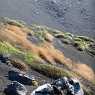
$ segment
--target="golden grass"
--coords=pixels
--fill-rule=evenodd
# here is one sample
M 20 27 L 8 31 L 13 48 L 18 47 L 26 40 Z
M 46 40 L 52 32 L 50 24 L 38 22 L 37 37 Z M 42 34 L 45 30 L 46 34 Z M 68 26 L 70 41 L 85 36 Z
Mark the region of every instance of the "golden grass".
M 74 70 L 78 73 L 83 77 L 85 76 L 86 79 L 90 80 L 94 80 L 95 79 L 95 75 L 93 69 L 92 71 L 92 67 L 91 69 L 88 65 L 84 64 L 79 63 L 75 64 L 74 68 L 75 67 L 73 70 L 74 72 Z
M 72 61 L 71 59 L 67 58 L 65 58 L 64 62 L 67 63 L 69 63 L 68 66 L 71 70 L 75 72 L 86 79 L 90 81 L 91 80 L 92 82 L 95 78 L 95 74 L 91 67 L 86 64 L 78 62 Z

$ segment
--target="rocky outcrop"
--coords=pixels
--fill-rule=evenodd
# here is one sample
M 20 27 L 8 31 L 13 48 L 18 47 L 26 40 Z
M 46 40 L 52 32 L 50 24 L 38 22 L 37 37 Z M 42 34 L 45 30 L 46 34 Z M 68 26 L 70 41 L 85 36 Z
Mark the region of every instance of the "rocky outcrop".
M 53 82 L 52 84 L 48 83 L 41 86 L 40 86 L 31 93 L 31 95 L 65 95 L 63 94 L 68 95 L 84 95 L 84 93 L 82 87 L 81 88 L 80 84 L 78 80 L 73 78 L 74 79 L 70 79 L 66 77 L 62 77 L 64 78 L 60 78 L 54 81 Z

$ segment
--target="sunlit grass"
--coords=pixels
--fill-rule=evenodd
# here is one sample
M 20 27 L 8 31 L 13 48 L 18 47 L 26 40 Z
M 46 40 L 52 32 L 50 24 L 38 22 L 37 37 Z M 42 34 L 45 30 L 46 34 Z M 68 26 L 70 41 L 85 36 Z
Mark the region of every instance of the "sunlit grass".
M 21 53 L 21 51 L 20 51 L 12 46 L 12 45 L 7 42 L 3 41 L 5 42 L 0 42 L 0 53 L 4 54 L 2 53 L 6 54 L 11 53 L 9 54 L 14 54 Z

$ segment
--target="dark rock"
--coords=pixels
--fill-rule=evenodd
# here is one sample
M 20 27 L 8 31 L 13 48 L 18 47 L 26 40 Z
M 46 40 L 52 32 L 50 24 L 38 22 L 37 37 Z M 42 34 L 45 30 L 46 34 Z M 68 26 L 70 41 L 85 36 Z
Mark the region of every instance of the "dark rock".
M 18 72 L 14 71 L 10 71 L 9 70 L 8 75 L 9 80 L 16 81 L 17 81 L 25 85 L 37 85 L 37 82 L 34 77 L 29 77 L 31 76 Z
M 15 81 L 13 82 L 7 86 L 7 89 L 6 87 L 4 91 L 6 95 L 26 95 L 27 91 L 25 87 L 23 86 L 25 85 L 23 85 L 18 82 Z
M 4 55 L 6 54 L 0 54 L 0 61 L 3 63 L 7 63 L 7 65 L 10 61 L 9 60 L 9 55 L 8 54 Z

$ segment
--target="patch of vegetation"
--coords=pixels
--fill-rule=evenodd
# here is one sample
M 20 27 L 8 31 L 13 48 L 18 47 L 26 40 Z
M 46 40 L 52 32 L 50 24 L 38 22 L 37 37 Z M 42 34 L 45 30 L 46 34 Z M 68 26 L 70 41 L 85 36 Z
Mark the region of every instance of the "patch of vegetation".
M 92 91 L 88 90 L 85 88 L 83 88 L 84 92 L 84 95 L 94 95 L 94 93 Z
M 90 42 L 94 42 L 94 40 L 88 37 L 84 36 L 75 36 L 78 38 L 85 41 Z
M 33 56 L 35 55 L 30 52 L 25 51 L 27 52 L 25 52 L 21 51 L 10 44 L 11 43 L 5 42 L 0 42 L 0 53 L 5 54 L 10 54 L 14 57 L 15 55 L 16 57 L 17 58 L 24 61 L 25 62 L 31 65 L 32 68 L 50 77 L 57 78 L 57 77 L 66 76 L 71 76 L 71 74 L 70 74 L 66 71 L 63 69 L 52 65 L 44 64 L 39 64 L 33 63 L 33 61 L 36 57 L 37 56 Z M 19 61 L 12 60 L 14 66 L 15 65 L 19 68 L 19 66 L 22 67 L 26 67 L 21 63 L 23 62 L 17 62 Z M 14 64 L 15 62 L 16 64 Z
M 90 54 L 95 55 L 95 41 L 94 40 L 84 36 L 76 36 L 74 39 L 74 46 L 78 49 L 82 51 L 85 51 Z
M 31 63 L 34 59 L 36 57 L 30 52 L 25 51 L 27 52 L 25 52 L 21 51 L 13 46 L 9 43 L 4 41 L 5 42 L 0 42 L 0 54 L 9 54 L 11 58 L 10 59 L 10 63 L 15 67 L 21 70 L 26 70 L 27 69 L 27 65 L 24 63 L 23 62 Z M 22 60 L 22 61 L 21 62 L 21 60 Z
M 14 26 L 23 27 L 26 25 L 25 22 L 18 20 L 14 20 L 7 17 L 1 17 L 0 20 L 2 22 L 5 24 L 16 25 Z
M 11 64 L 15 67 L 22 71 L 24 71 L 28 70 L 28 68 L 27 64 L 26 64 L 22 61 L 20 61 L 22 60 L 15 57 L 11 58 L 10 59 L 10 64 Z
M 71 44 L 73 39 L 74 35 L 68 32 L 63 32 L 65 33 L 59 33 L 54 36 L 57 38 L 58 38 L 63 42 L 61 43 Z
M 45 32 L 40 30 L 40 31 L 35 32 L 34 35 L 36 37 L 42 42 L 44 42 L 45 34 Z
M 17 49 L 7 42 L 3 41 L 5 42 L 0 42 L 0 53 L 5 54 L 14 54 L 23 53 Z
M 84 36 L 77 36 L 67 32 L 64 33 L 60 32 L 58 33 L 56 33 L 55 36 L 56 38 L 60 39 L 62 43 L 69 44 L 75 47 L 77 47 L 75 48 L 81 51 L 86 51 L 88 54 L 95 55 L 95 43 L 94 39 Z
M 34 33 L 33 32 L 34 35 L 33 36 L 37 38 L 39 41 L 44 42 L 45 40 L 45 38 L 47 30 L 43 27 L 35 25 L 31 25 L 31 29 L 32 29 Z
M 95 80 L 94 80 L 92 82 L 95 86 Z
M 75 38 L 74 41 L 74 46 L 78 49 L 83 51 L 84 50 L 88 48 L 89 47 L 89 43 L 79 38 Z
M 24 54 L 24 61 L 28 63 L 32 63 L 35 58 L 35 56 L 30 52 L 28 52 Z
M 34 55 L 30 52 L 26 52 L 28 51 L 24 52 L 16 48 L 9 43 L 4 41 L 5 42 L 0 42 L 0 53 L 3 54 L 10 54 L 14 56 L 27 62 L 30 63 L 33 61 L 34 57 Z
M 65 39 L 71 39 L 72 40 L 74 36 L 74 35 L 68 32 L 67 32 L 63 33 L 64 40 Z
M 52 35 L 57 38 L 61 38 L 60 39 L 62 42 L 63 43 L 72 45 L 78 49 L 78 50 L 82 51 L 86 51 L 88 54 L 95 55 L 95 46 L 93 47 L 93 42 L 94 44 L 95 45 L 95 43 L 94 39 L 84 36 L 79 36 L 71 34 L 73 33 L 66 32 L 62 32 L 55 29 L 49 28 L 45 26 L 31 25 L 33 26 L 31 26 L 37 37 L 43 41 L 44 41 L 45 36 L 45 32 L 48 32 Z
M 56 36 L 54 35 L 60 33 L 60 31 L 58 30 L 47 27 L 44 27 L 48 32 L 54 36 Z
M 63 76 L 67 76 L 68 77 L 72 76 L 72 74 L 65 70 L 65 69 L 57 67 L 53 65 L 45 64 L 31 63 L 30 65 L 32 69 L 33 69 L 49 77 L 54 78 L 58 78 Z

